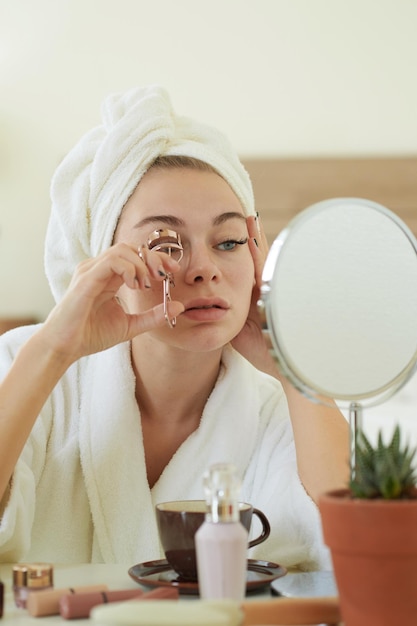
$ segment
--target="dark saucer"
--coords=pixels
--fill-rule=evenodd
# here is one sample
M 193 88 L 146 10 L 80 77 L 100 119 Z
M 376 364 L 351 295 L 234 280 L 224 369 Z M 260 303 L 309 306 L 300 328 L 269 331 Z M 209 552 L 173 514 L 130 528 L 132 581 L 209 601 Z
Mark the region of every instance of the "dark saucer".
M 180 578 L 170 566 L 166 560 L 155 560 L 138 564 L 131 567 L 128 572 L 132 579 L 139 584 L 150 587 L 172 586 L 177 588 L 181 594 L 198 595 L 199 591 L 197 582 L 191 582 Z M 272 562 L 259 560 L 248 559 L 246 592 L 256 591 L 269 584 L 274 580 L 285 575 L 287 571 L 285 568 Z

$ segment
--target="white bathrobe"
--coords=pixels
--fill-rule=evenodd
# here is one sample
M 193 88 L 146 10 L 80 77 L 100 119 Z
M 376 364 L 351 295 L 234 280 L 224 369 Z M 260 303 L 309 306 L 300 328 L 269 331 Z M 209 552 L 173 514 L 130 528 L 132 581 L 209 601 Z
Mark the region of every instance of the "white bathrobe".
M 222 370 L 216 385 L 206 404 L 199 427 L 178 449 L 152 490 L 147 481 L 140 415 L 135 396 L 135 380 L 131 365 L 129 344 L 122 344 L 104 352 L 81 359 L 68 370 L 54 390 L 39 416 L 14 472 L 10 499 L 0 524 L 0 561 L 109 562 L 132 564 L 163 557 L 154 514 L 155 504 L 167 500 L 204 498 L 202 479 L 204 471 L 214 462 L 230 462 L 235 464 L 243 477 L 241 499 L 263 510 L 270 520 L 272 531 L 269 540 L 251 550 L 250 557 L 270 560 L 285 566 L 298 566 L 304 569 L 330 567 L 328 551 L 323 544 L 318 509 L 302 487 L 297 473 L 294 443 L 285 395 L 278 381 L 260 372 L 231 348 L 225 349 Z M 32 326 L 13 330 L 0 338 L 0 377 L 5 374 L 18 347 L 33 331 Z

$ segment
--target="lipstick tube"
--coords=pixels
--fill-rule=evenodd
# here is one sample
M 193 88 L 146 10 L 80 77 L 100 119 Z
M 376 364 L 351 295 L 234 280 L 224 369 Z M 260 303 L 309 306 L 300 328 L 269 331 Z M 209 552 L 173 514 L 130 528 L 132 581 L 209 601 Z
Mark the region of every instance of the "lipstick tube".
M 99 591 L 74 595 L 70 594 L 63 595 L 59 601 L 59 611 L 61 616 L 65 619 L 69 619 L 88 618 L 90 611 L 93 607 L 101 604 L 128 600 L 142 596 L 144 592 L 138 589 L 130 589 L 126 590 Z
M 131 600 L 145 600 L 178 599 L 179 593 L 175 588 L 168 587 L 166 588 L 157 588 L 149 592 L 145 592 L 141 590 L 137 589 L 106 591 L 62 596 L 59 602 L 60 608 L 60 615 L 65 619 L 71 619 L 88 618 L 92 609 L 96 606 L 109 603 L 120 602 Z
M 30 615 L 34 617 L 38 617 L 52 615 L 58 615 L 60 611 L 59 606 L 60 598 L 65 595 L 72 594 L 87 593 L 105 591 L 109 588 L 106 584 L 94 585 L 79 587 L 37 591 L 35 592 L 29 592 L 26 603 L 26 607 Z

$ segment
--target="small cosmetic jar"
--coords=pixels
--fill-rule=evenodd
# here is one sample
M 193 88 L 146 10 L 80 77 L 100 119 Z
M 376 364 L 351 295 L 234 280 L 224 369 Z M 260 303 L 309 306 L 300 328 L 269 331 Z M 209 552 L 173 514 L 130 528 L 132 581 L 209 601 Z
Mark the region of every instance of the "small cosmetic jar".
M 44 590 L 53 587 L 53 565 L 46 563 L 32 563 L 30 564 L 17 564 L 13 566 L 13 588 L 15 603 L 18 608 L 26 608 L 26 603 L 29 592 Z

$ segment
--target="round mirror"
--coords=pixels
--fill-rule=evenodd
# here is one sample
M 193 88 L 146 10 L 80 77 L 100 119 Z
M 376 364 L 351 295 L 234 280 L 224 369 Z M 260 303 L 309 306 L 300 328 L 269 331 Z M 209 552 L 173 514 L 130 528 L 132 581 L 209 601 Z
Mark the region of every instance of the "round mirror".
M 354 198 L 337 198 L 315 204 L 298 215 L 278 236 L 271 247 L 264 270 L 261 300 L 276 356 L 283 372 L 297 388 L 312 398 L 329 397 L 349 406 L 357 402 L 369 406 L 376 404 L 393 393 L 409 379 L 417 360 L 417 242 L 410 230 L 396 215 L 384 207 L 371 201 Z

